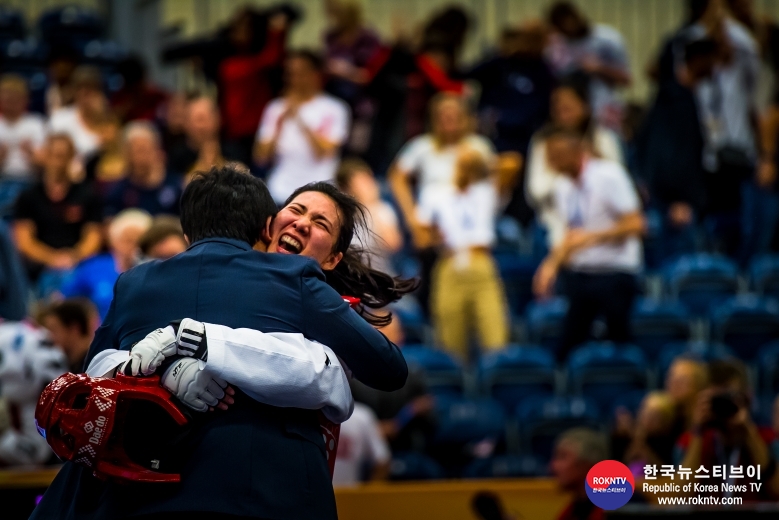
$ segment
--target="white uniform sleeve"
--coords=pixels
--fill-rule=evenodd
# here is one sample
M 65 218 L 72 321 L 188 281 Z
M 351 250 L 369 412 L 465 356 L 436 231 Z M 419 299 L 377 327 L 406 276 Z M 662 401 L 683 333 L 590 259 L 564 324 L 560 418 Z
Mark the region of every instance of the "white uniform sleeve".
M 305 339 L 302 334 L 290 333 L 265 333 L 250 329 L 233 329 L 225 326 L 205 323 L 208 345 L 208 361 L 205 368 L 216 376 L 239 388 L 257 401 L 274 406 L 310 409 L 321 409 L 327 418 L 336 423 L 342 423 L 352 414 L 354 403 L 349 385 L 348 370 L 328 346 Z
M 86 370 L 86 374 L 92 377 L 105 377 L 115 369 L 120 364 L 128 360 L 130 356 L 130 351 L 111 349 L 105 349 L 94 356 Z

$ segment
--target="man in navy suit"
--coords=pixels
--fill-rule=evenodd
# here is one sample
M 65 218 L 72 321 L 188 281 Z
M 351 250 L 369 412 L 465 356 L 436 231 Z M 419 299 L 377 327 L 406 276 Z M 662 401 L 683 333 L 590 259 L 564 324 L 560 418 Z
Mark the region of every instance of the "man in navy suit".
M 303 256 L 266 254 L 252 250 L 276 208 L 263 182 L 225 166 L 193 180 L 181 198 L 182 228 L 192 244 L 186 252 L 165 261 L 145 263 L 121 275 L 115 286 L 113 302 L 89 352 L 87 363 L 103 349 L 127 350 L 153 329 L 185 316 L 201 321 L 270 332 L 298 333 L 331 347 L 361 382 L 380 390 L 391 391 L 403 387 L 408 371 L 400 350 L 354 312 L 326 282 L 318 263 Z M 200 415 L 197 426 L 185 443 L 187 451 L 179 485 L 119 485 L 97 481 L 86 469 L 67 462 L 32 515 L 36 519 L 122 518 L 127 516 L 153 518 L 196 518 L 331 519 L 338 517 L 316 411 L 266 406 L 238 393 L 229 411 Z

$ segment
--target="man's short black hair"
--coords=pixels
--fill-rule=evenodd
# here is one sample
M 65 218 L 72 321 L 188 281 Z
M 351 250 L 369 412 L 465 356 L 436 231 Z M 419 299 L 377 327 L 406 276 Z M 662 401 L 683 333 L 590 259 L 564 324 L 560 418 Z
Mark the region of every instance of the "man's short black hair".
M 90 334 L 91 322 L 96 311 L 92 303 L 88 300 L 84 298 L 71 298 L 54 304 L 45 311 L 44 315 L 56 317 L 66 328 L 77 326 L 79 333 L 83 336 Z
M 196 174 L 183 193 L 180 203 L 182 230 L 192 243 L 207 238 L 226 238 L 240 240 L 253 246 L 260 241 L 262 231 L 268 218 L 276 214 L 277 208 L 264 182 L 252 176 L 241 166 L 229 164 L 221 167 L 212 167 L 210 171 Z

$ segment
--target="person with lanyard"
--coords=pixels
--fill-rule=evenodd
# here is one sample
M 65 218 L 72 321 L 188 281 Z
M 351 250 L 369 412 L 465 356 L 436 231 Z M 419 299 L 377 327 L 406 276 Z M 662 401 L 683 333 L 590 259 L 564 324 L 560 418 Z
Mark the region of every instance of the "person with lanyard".
M 637 293 L 636 275 L 642 269 L 642 249 L 640 239 L 646 226 L 636 191 L 626 171 L 617 163 L 592 158 L 587 156 L 581 133 L 552 127 L 547 138 L 547 159 L 554 170 L 560 172 L 555 185 L 555 210 L 566 218 L 566 230 L 562 242 L 551 251 L 538 268 L 533 281 L 533 290 L 538 297 L 551 296 L 560 271 L 566 269 L 566 294 L 571 304 L 564 322 L 561 344 L 557 353 L 559 361 L 565 360 L 573 348 L 587 340 L 593 321 L 600 315 L 604 315 L 608 329 L 606 339 L 619 343 L 629 341 L 629 319 L 632 305 Z

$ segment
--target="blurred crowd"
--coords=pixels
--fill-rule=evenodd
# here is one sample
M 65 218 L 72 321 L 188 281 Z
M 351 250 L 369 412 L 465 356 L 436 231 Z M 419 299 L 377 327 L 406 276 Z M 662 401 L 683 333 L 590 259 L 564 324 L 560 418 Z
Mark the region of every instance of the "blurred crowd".
M 416 296 L 390 309 L 397 319 L 384 332 L 421 359 L 404 390 L 386 395 L 355 383 L 356 413 L 342 428 L 335 482 L 485 473 L 465 463 L 527 452 L 507 435 L 460 438 L 442 432 L 456 427 L 457 405 L 477 415 L 487 409 L 462 396 L 486 398 L 495 387 L 480 388 L 488 364 L 521 349 L 511 343 L 541 343 L 554 373 L 573 368 L 590 339 L 624 344 L 636 339 L 632 319 L 642 294 L 661 302 L 673 298 L 655 287 L 684 259 L 707 258 L 733 267 L 741 289 L 754 261 L 779 249 L 777 162 L 779 158 L 779 24 L 755 10 L 752 0 L 686 0 L 686 17 L 646 67 L 655 92 L 646 105 L 625 102 L 623 90 L 635 79 L 621 33 L 596 22 L 570 2 L 554 2 L 536 19 L 505 27 L 496 45 L 476 65 L 466 66 L 460 57 L 474 17 L 459 7 L 443 8 L 413 31 L 399 29 L 384 39 L 365 24 L 358 1 L 324 0 L 329 24 L 319 49 L 291 49 L 287 35 L 304 13 L 291 6 L 240 9 L 216 34 L 160 49 L 165 64 L 192 63 L 213 88 L 207 92 L 166 91 L 152 83 L 140 58 L 121 54 L 109 67 L 79 44 L 84 28 L 50 16 L 44 56 L 31 65 L 13 56 L 11 28 L 0 63 L 0 270 L 0 370 L 0 464 L 45 463 L 49 452 L 16 410 L 29 408 L 29 392 L 7 390 L 20 365 L 41 367 L 25 375 L 33 395 L 57 369 L 79 371 L 95 329 L 108 310 L 117 276 L 141 262 L 170 258 L 188 247 L 177 218 L 179 196 L 194 172 L 235 161 L 264 179 L 279 206 L 299 185 L 329 180 L 367 207 L 372 235 L 356 239 L 374 266 L 390 274 L 421 279 Z M 595 431 L 579 428 L 563 434 L 552 456 L 551 470 L 562 484 L 582 494 L 581 481 L 592 462 L 611 456 L 629 463 L 641 479 L 646 464 L 674 464 L 695 469 L 720 464 L 761 464 L 766 483 L 758 498 L 778 496 L 774 467 L 779 419 L 764 411 L 774 389 L 756 392 L 758 371 L 742 362 L 755 360 L 732 343 L 727 357 L 685 347 L 660 370 L 648 359 L 658 390 L 645 381 L 633 406 L 602 405 Z M 455 390 L 439 385 L 424 358 L 438 351 L 460 376 Z M 537 335 L 539 310 L 562 306 L 549 343 Z M 682 338 L 708 341 L 707 306 Z M 567 511 L 567 518 L 589 518 L 584 496 Z M 523 405 L 516 397 L 497 412 L 511 415 Z M 553 400 L 579 392 L 552 385 Z M 545 473 L 522 466 L 510 475 Z M 769 314 L 779 324 L 779 311 L 768 305 Z M 1 18 L 13 28 L 13 15 Z

